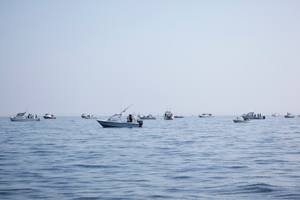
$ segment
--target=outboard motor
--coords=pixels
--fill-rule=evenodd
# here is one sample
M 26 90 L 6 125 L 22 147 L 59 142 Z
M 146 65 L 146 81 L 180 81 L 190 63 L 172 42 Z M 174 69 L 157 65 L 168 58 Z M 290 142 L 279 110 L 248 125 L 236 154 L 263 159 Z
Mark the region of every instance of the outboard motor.
M 263 119 L 265 119 L 265 116 L 263 116 Z
M 137 120 L 137 121 L 139 125 L 137 126 L 142 127 L 143 123 L 143 121 L 141 120 Z

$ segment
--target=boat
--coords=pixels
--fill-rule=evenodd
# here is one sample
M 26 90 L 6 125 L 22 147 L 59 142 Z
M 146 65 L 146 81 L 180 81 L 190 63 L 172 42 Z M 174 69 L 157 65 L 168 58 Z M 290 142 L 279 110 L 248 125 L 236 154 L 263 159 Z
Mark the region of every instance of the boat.
M 201 115 L 199 115 L 200 118 L 211 117 L 213 117 L 213 115 L 209 113 L 204 113 Z
M 174 118 L 173 113 L 169 112 L 171 111 L 166 111 L 164 115 L 164 119 L 167 120 L 173 120 Z
M 82 118 L 86 118 L 87 116 L 84 112 L 81 116 Z
M 277 113 L 272 113 L 272 116 L 275 117 L 279 117 L 281 115 Z
M 117 113 L 106 119 L 96 119 L 97 122 L 105 128 L 111 127 L 120 128 L 127 128 L 142 127 L 143 123 L 143 121 L 141 120 L 137 120 L 135 119 L 135 115 L 129 115 L 128 118 L 127 122 L 123 121 L 122 120 L 121 118 L 123 113 L 127 110 L 130 106 L 128 107 L 120 113 Z
M 251 120 L 245 117 L 242 118 L 244 119 L 240 119 L 238 116 L 237 119 L 233 119 L 234 123 L 247 123 L 251 122 Z
M 45 120 L 46 119 L 56 119 L 56 117 L 54 115 L 47 113 L 43 116 Z
M 22 113 L 18 113 L 17 115 L 13 116 L 11 116 L 9 117 L 11 121 L 40 121 L 40 117 L 39 119 L 36 114 L 34 117 L 34 115 L 29 113 L 28 116 L 25 116 L 26 112 Z
M 261 114 L 260 113 L 256 114 L 254 112 L 250 112 L 247 114 L 243 114 L 242 117 L 246 117 L 246 118 L 251 120 L 254 119 L 265 119 L 265 116 L 261 116 Z
M 97 117 L 93 115 L 88 115 L 84 118 L 87 119 L 96 119 Z
M 177 116 L 174 116 L 174 118 L 185 118 L 181 115 Z
M 150 120 L 156 120 L 156 118 L 151 115 L 152 114 L 145 116 L 144 116 L 140 114 L 138 116 L 139 118 L 145 120 L 143 119 Z
M 287 115 L 283 116 L 286 118 L 294 118 L 294 114 L 293 116 L 292 113 L 287 112 Z

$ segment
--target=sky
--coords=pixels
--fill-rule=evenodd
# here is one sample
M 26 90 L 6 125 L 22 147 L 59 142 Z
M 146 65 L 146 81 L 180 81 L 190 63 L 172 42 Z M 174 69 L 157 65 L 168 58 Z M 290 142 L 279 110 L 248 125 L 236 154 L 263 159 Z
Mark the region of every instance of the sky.
M 214 0 L 210 1 L 200 0 L 150 0 L 90 0 L 86 1 L 66 0 L 1 0 L 0 8 L 0 116 L 7 116 L 26 111 L 35 114 L 42 115 L 48 112 L 56 115 L 75 116 L 84 113 L 100 116 L 111 115 L 133 104 L 127 112 L 146 114 L 163 115 L 165 111 L 170 109 L 175 115 L 195 115 L 207 112 L 216 115 L 239 115 L 253 111 L 265 115 L 290 112 L 296 115 L 300 114 L 300 78 L 300 0 Z

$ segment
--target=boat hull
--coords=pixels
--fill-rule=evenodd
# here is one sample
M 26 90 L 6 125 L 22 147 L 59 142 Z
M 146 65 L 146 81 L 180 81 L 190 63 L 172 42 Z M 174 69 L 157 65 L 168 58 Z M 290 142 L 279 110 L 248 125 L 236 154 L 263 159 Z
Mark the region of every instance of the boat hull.
M 286 118 L 294 118 L 294 116 L 283 116 Z
M 25 121 L 23 122 L 34 121 L 40 121 L 40 118 L 18 118 L 10 117 L 10 120 L 13 121 L 18 121 L 22 122 Z
M 156 120 L 156 118 L 154 117 L 150 118 L 146 117 L 139 117 L 140 119 L 145 120 Z
M 43 116 L 45 120 L 46 119 L 56 119 L 56 117 L 51 117 Z
M 113 121 L 101 120 L 100 119 L 96 120 L 96 121 L 105 128 L 127 128 L 142 127 L 143 123 L 143 121 L 139 120 L 137 121 L 139 122 L 127 122 L 117 121 Z
M 172 116 L 165 116 L 164 119 L 167 120 L 173 120 L 175 118 Z
M 234 121 L 234 123 L 249 123 L 251 121 L 249 120 L 240 120 L 236 119 L 232 121 Z

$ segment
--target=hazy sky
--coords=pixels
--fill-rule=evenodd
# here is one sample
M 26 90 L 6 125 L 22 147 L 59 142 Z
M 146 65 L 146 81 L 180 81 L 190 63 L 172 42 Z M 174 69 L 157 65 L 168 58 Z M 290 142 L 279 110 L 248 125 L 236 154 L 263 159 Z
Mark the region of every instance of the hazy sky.
M 48 112 L 58 115 L 79 115 L 83 113 L 100 115 L 110 115 L 129 105 L 134 104 L 128 111 L 145 114 L 163 114 L 168 107 L 175 114 L 191 115 L 207 112 L 217 115 L 234 114 L 238 115 L 252 111 L 268 114 L 275 112 L 283 114 L 288 111 L 300 115 L 300 11 L 300 0 L 247 0 L 243 1 L 203 0 L 156 0 L 119 0 L 113 1 L 37 0 L 0 0 L 0 116 L 8 116 L 27 110 L 31 113 L 42 115 Z

